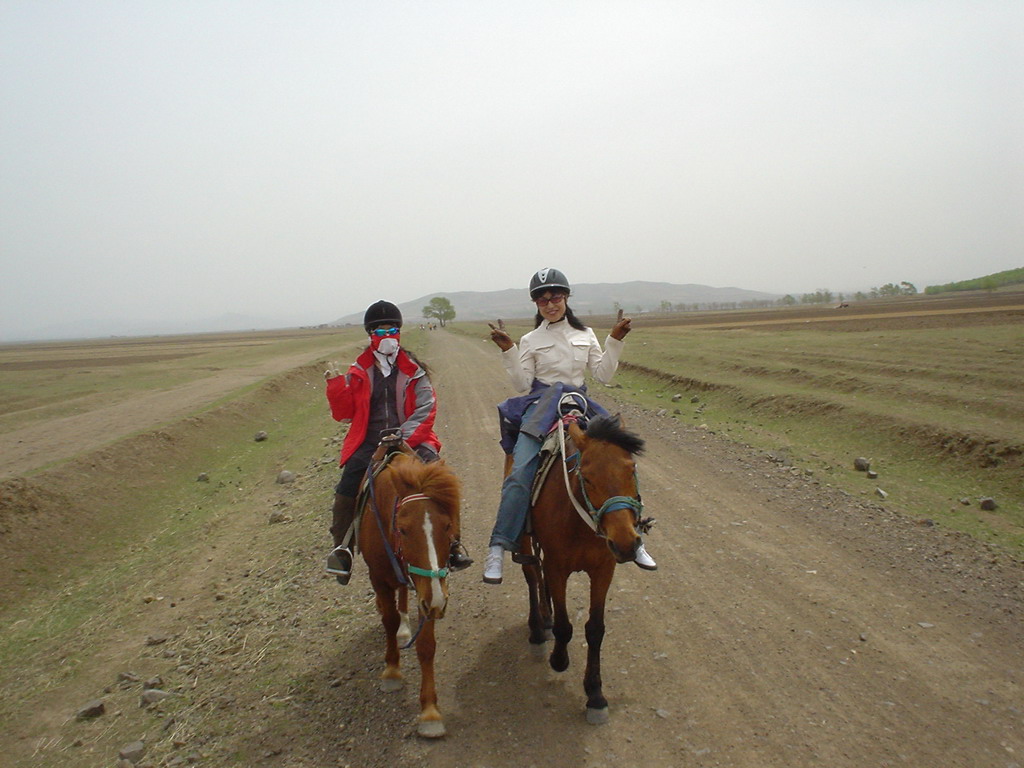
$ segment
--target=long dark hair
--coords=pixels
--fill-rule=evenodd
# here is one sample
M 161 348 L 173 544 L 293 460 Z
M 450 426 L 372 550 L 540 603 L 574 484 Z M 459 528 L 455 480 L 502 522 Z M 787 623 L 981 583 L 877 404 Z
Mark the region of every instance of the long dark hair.
M 406 355 L 424 371 L 428 378 L 431 376 L 431 370 L 427 364 L 420 359 L 410 350 L 402 345 L 401 349 L 405 351 Z
M 583 331 L 587 330 L 587 327 L 577 318 L 572 310 L 566 302 L 566 309 L 564 318 L 569 325 L 575 329 Z M 537 328 L 544 320 L 543 316 L 538 312 L 535 317 L 535 328 Z

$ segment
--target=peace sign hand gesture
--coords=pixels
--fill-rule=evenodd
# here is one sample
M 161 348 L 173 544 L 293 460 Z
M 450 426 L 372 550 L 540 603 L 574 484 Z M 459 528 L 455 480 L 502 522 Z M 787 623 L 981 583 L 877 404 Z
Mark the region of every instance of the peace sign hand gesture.
M 513 347 L 514 343 L 509 335 L 506 331 L 503 321 L 499 318 L 497 327 L 491 323 L 487 323 L 491 329 L 491 340 L 500 347 L 502 351 L 507 351 Z
M 616 322 L 611 331 L 610 336 L 620 341 L 631 331 L 631 318 L 624 318 L 624 313 L 622 309 L 618 309 Z

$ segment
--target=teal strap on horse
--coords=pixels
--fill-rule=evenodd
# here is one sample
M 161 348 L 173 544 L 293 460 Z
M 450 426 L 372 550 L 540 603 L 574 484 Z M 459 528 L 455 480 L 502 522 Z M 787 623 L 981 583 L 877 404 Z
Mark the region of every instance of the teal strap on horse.
M 574 454 L 571 458 L 566 452 L 565 429 L 565 419 L 559 419 L 557 427 L 562 458 L 561 463 L 568 497 L 576 511 L 592 530 L 598 531 L 601 518 L 607 513 L 621 509 L 631 509 L 637 522 L 641 520 L 643 505 L 639 494 L 638 481 L 634 468 L 634 486 L 637 490 L 637 496 L 616 495 L 608 498 L 597 508 L 587 494 L 585 479 L 579 464 L 579 453 Z M 585 506 L 580 504 L 571 488 L 568 466 L 571 459 L 577 459 L 574 471 L 578 478 L 581 493 Z

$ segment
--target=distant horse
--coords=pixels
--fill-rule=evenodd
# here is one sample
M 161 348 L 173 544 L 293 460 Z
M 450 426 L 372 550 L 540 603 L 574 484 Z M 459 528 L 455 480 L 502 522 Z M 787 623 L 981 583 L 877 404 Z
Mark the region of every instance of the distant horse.
M 568 646 L 574 632 L 566 607 L 567 580 L 572 572 L 585 571 L 590 579 L 590 608 L 585 630 L 588 647 L 584 686 L 587 697 L 587 721 L 596 725 L 608 721 L 607 700 L 603 697 L 600 664 L 601 647 L 605 631 L 604 615 L 606 598 L 617 563 L 634 561 L 642 530 L 652 521 L 641 519 L 642 504 L 639 497 L 634 456 L 643 452 L 644 440 L 624 429 L 618 415 L 593 418 L 585 432 L 574 422 L 569 422 L 563 455 L 546 475 L 531 509 L 532 533 L 524 537 L 525 558 L 519 555 L 530 590 L 530 643 L 539 648 L 553 633 L 555 642 L 549 659 L 551 667 L 558 673 L 569 668 Z
M 402 681 L 399 659 L 399 641 L 411 644 L 413 637 L 407 621 L 408 590 L 413 587 L 418 602 L 419 628 L 414 639 L 421 670 L 419 735 L 429 738 L 443 737 L 446 731 L 437 704 L 434 676 L 435 636 L 434 621 L 443 618 L 448 600 L 447 563 L 452 538 L 458 536 L 460 495 L 459 484 L 453 472 L 441 461 L 424 465 L 417 457 L 395 452 L 385 467 L 368 481 L 366 492 L 368 499 L 363 511 L 359 531 L 359 547 L 367 566 L 386 636 L 385 668 L 381 676 L 383 691 L 401 689 Z

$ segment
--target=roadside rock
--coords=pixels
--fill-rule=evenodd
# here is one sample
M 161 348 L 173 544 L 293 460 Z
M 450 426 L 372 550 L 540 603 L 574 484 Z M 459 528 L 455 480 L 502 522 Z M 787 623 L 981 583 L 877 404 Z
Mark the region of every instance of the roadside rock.
M 151 705 L 162 701 L 175 695 L 175 694 L 155 688 L 145 690 L 140 697 L 140 707 L 145 708 Z
M 297 477 L 295 473 L 288 470 L 282 470 L 279 474 L 276 480 L 277 484 L 286 484 L 291 483 L 295 481 Z
M 261 442 L 267 440 L 269 436 L 266 431 L 260 430 L 255 434 L 254 439 L 257 442 Z
M 858 457 L 854 459 L 854 470 L 859 471 L 867 472 L 870 468 L 870 460 L 866 458 L 862 457 Z
M 83 720 L 92 719 L 100 716 L 105 713 L 105 703 L 101 700 L 95 700 L 88 703 L 77 712 L 76 719 Z
M 145 754 L 146 750 L 144 742 L 140 741 L 135 741 L 120 750 L 119 755 L 119 759 L 128 761 L 133 765 L 139 762 Z

